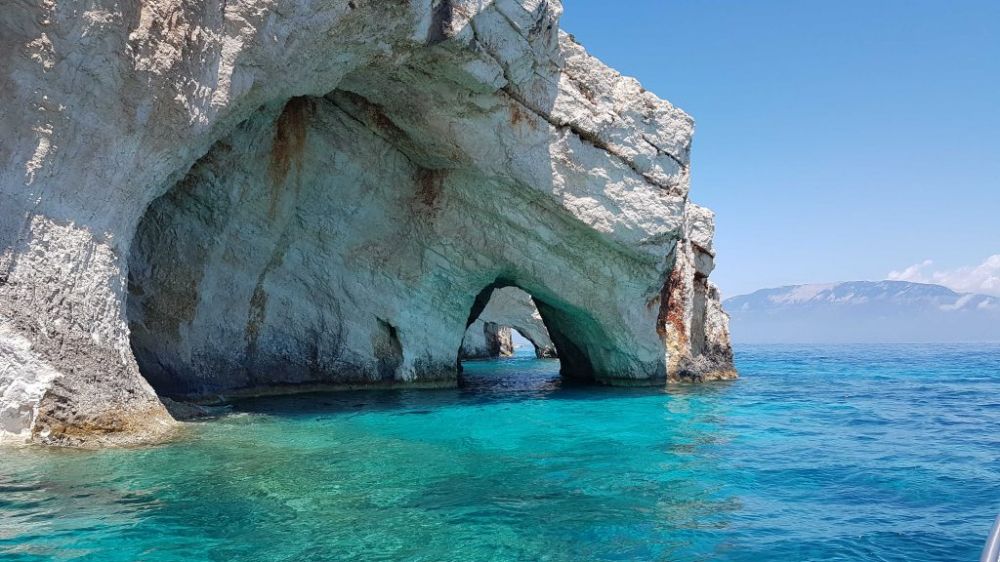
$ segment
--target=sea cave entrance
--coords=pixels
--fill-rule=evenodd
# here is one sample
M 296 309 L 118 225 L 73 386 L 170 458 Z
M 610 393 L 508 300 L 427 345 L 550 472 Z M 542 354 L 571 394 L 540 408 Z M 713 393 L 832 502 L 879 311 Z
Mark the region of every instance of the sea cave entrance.
M 445 149 L 447 139 L 409 133 L 395 125 L 384 107 L 355 92 L 337 91 L 319 97 L 299 97 L 264 105 L 222 139 L 150 204 L 136 226 L 128 257 L 127 316 L 131 346 L 141 374 L 162 397 L 199 399 L 262 393 L 351 388 L 444 387 L 456 386 L 464 341 L 488 347 L 487 356 L 500 355 L 495 335 L 517 331 L 532 343 L 539 358 L 558 358 L 561 376 L 589 382 L 635 372 L 638 367 L 660 366 L 659 339 L 637 347 L 627 327 L 654 320 L 644 309 L 637 321 L 622 319 L 617 303 L 635 300 L 608 292 L 620 286 L 599 277 L 608 267 L 607 256 L 578 245 L 552 246 L 549 239 L 588 240 L 581 226 L 540 202 L 536 193 L 519 185 L 501 184 Z M 502 208 L 483 193 L 506 193 Z M 489 306 L 494 294 L 508 305 Z
M 336 92 L 320 97 L 300 97 L 264 106 L 220 141 L 147 208 L 136 227 L 128 258 L 127 316 L 131 346 L 141 374 L 161 396 L 183 399 L 328 389 L 455 386 L 460 365 L 455 352 L 473 322 L 483 345 L 488 331 L 523 334 L 541 357 L 560 356 L 562 369 L 575 378 L 592 379 L 591 359 L 583 351 L 608 340 L 589 312 L 556 296 L 577 291 L 554 261 L 543 268 L 517 249 L 525 245 L 510 233 L 526 236 L 479 193 L 490 183 L 474 170 L 441 167 L 441 160 L 422 154 L 410 140 L 385 135 L 388 118 L 355 94 Z M 535 225 L 553 221 L 528 196 L 508 198 L 506 211 Z M 522 279 L 532 295 L 520 289 L 521 284 L 494 282 L 484 291 L 482 273 L 469 265 L 496 267 Z M 495 289 L 520 307 L 479 319 Z M 475 305 L 455 295 L 477 295 Z M 379 166 L 371 166 L 372 154 L 379 154 Z M 478 226 L 473 236 L 466 225 Z
M 584 312 L 570 307 L 541 290 L 541 297 L 512 282 L 498 280 L 484 288 L 476 297 L 470 312 L 458 358 L 458 371 L 463 372 L 462 361 L 473 359 L 495 359 L 513 356 L 514 332 L 518 334 L 533 347 L 535 358 L 558 360 L 560 378 L 586 383 L 595 383 L 592 353 L 601 351 L 602 331 Z
M 537 358 L 557 358 L 557 352 L 533 298 L 526 292 L 514 286 L 493 289 L 487 303 L 480 313 L 466 329 L 460 352 L 460 359 L 492 359 L 512 356 L 519 347 L 530 346 Z

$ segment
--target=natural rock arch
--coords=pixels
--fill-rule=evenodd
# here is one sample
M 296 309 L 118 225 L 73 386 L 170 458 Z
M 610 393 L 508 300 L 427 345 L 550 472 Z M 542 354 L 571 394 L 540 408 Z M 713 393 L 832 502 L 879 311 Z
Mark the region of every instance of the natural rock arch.
M 599 270 L 632 265 L 605 252 L 584 252 L 589 229 L 570 221 L 552 221 L 552 211 L 509 197 L 503 209 L 481 202 L 482 188 L 493 181 L 474 170 L 425 168 L 423 158 L 372 127 L 337 93 L 318 99 L 294 98 L 279 109 L 266 108 L 217 145 L 169 192 L 154 204 L 139 225 L 129 264 L 131 340 L 142 371 L 162 391 L 175 396 L 258 391 L 284 385 L 455 384 L 455 336 L 464 333 L 469 315 L 455 294 L 471 294 L 483 275 L 503 271 L 474 301 L 488 298 L 494 288 L 519 282 L 532 285 L 549 300 L 539 306 L 557 348 L 565 347 L 568 375 L 614 383 L 617 378 L 665 378 L 659 353 L 636 357 L 632 342 L 615 345 L 611 332 L 623 332 L 616 315 L 584 308 L 596 299 L 591 291 L 605 292 L 613 282 L 608 275 L 598 284 Z M 560 256 L 537 239 L 542 233 L 573 244 Z M 384 371 L 387 348 L 395 349 L 392 375 Z M 531 258 L 546 254 L 544 268 Z M 371 168 L 371 154 L 378 154 L 377 170 Z
M 517 293 L 527 294 L 537 309 L 547 335 L 560 359 L 560 371 L 563 377 L 607 384 L 633 384 L 628 377 L 615 376 L 626 371 L 616 370 L 615 361 L 622 361 L 621 350 L 611 348 L 608 344 L 614 340 L 606 330 L 603 319 L 597 319 L 587 311 L 548 292 L 541 292 L 546 297 L 539 297 L 509 278 L 498 278 L 479 292 L 474 300 L 467 324 L 467 328 L 486 311 L 497 294 L 513 290 Z M 665 373 L 647 372 L 643 378 L 646 385 L 665 378 Z
M 462 358 L 477 358 L 496 357 L 503 346 L 498 340 L 506 340 L 510 338 L 510 330 L 514 329 L 533 345 L 536 357 L 543 358 L 556 358 L 556 351 L 543 321 L 531 296 L 525 292 L 515 287 L 506 287 L 493 291 L 486 306 L 479 316 L 467 329 L 464 337 L 460 354 Z
M 0 91 L 16 110 L 0 113 L 0 127 L 11 141 L 0 148 L 0 437 L 63 444 L 127 443 L 161 438 L 174 424 L 138 370 L 137 355 L 149 380 L 184 394 L 285 384 L 451 384 L 456 353 L 476 291 L 498 279 L 510 279 L 533 294 L 558 348 L 587 361 L 572 368 L 609 383 L 659 383 L 688 355 L 690 326 L 663 311 L 684 301 L 664 289 L 685 240 L 691 118 L 590 57 L 557 27 L 559 2 L 415 0 L 397 3 L 326 0 L 295 2 L 145 0 L 134 5 L 98 0 L 85 18 L 68 1 L 15 10 L 0 22 Z M 692 378 L 732 375 L 731 366 L 687 363 L 676 371 Z M 496 230 L 469 222 L 495 218 Z M 360 225 L 385 225 L 370 237 Z

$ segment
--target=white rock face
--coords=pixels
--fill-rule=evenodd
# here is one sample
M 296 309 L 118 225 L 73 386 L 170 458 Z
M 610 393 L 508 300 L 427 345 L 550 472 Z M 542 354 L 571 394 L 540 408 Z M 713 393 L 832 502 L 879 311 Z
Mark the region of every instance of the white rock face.
M 33 353 L 31 349 L 31 343 L 23 337 L 12 333 L 4 326 L 0 326 L 0 425 L 3 429 L 0 433 L 0 443 L 7 441 L 23 441 L 28 439 L 38 411 L 38 406 L 45 392 L 60 374 Z
M 494 288 L 516 285 L 533 297 L 559 353 L 565 375 L 612 384 L 658 384 L 670 378 L 708 378 L 733 371 L 719 361 L 698 371 L 690 365 L 715 345 L 727 351 L 721 311 L 706 288 L 704 321 L 697 313 L 697 262 L 712 253 L 686 203 L 692 118 L 597 61 L 558 29 L 559 2 L 530 0 L 377 2 L 361 0 L 146 0 L 130 3 L 96 0 L 85 5 L 56 0 L 7 8 L 0 20 L 0 132 L 0 426 L 0 435 L 68 446 L 160 440 L 174 423 L 152 390 L 179 397 L 266 391 L 275 387 L 449 385 L 456 381 L 458 351 L 470 317 L 475 318 Z M 704 338 L 700 354 L 688 349 Z
M 478 317 L 467 329 L 462 343 L 461 356 L 465 358 L 484 358 L 513 355 L 513 344 L 510 329 L 515 329 L 534 345 L 536 357 L 544 358 L 556 357 L 557 353 L 538 310 L 529 294 L 515 287 L 507 287 L 494 290 L 486 306 Z
M 514 351 L 513 334 L 510 326 L 502 326 L 496 323 L 477 320 L 467 329 L 460 352 L 460 359 L 483 359 L 513 356 Z

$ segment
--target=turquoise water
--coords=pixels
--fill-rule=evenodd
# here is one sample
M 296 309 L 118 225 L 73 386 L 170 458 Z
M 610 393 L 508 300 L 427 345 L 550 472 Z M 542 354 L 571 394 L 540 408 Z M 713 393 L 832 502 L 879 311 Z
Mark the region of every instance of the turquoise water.
M 529 358 L 467 363 L 466 384 L 459 390 L 348 393 L 263 399 L 237 403 L 228 417 L 194 425 L 182 441 L 154 448 L 89 452 L 27 448 L 0 451 L 0 558 L 4 560 L 185 561 L 438 560 L 976 560 L 1000 502 L 1000 346 L 843 346 L 835 347 L 745 347 L 738 349 L 739 382 L 654 390 L 561 386 L 556 361 Z

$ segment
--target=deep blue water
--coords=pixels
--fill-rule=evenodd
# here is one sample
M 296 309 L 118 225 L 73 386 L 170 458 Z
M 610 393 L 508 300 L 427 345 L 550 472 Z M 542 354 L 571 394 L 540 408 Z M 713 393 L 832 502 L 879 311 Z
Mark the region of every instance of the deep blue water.
M 0 560 L 182 561 L 439 560 L 901 560 L 976 560 L 1000 502 L 1000 346 L 896 346 L 739 347 L 740 381 L 654 390 L 561 386 L 556 361 L 529 358 L 467 363 L 466 386 L 457 390 L 342 393 L 263 399 L 236 403 L 230 416 L 192 426 L 182 441 L 149 449 L 92 451 L 0 449 Z

